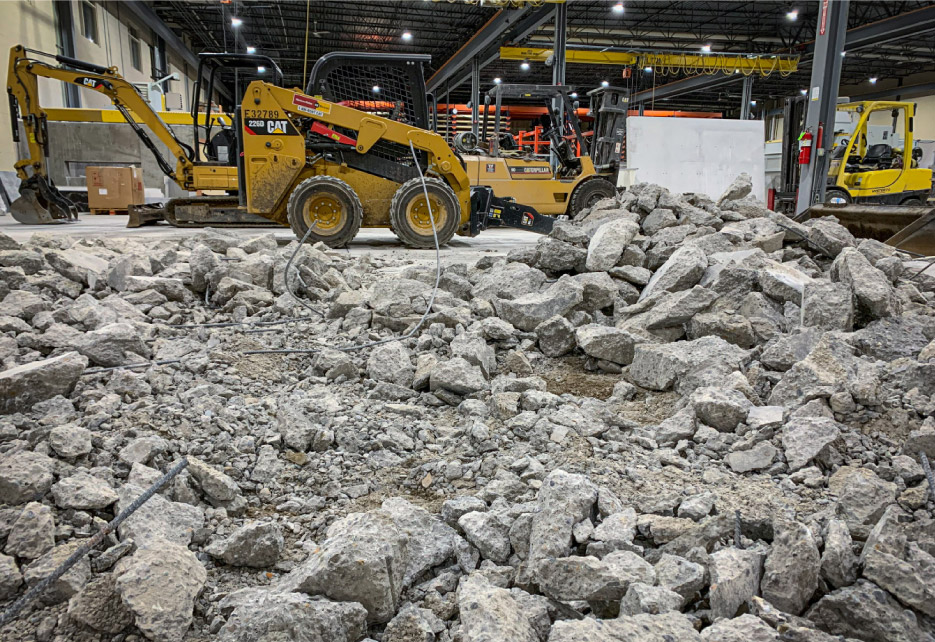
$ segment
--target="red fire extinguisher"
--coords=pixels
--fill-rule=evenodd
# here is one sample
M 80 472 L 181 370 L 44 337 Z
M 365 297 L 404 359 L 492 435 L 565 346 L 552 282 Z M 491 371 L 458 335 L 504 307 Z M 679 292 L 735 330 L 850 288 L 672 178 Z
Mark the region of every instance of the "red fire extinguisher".
M 808 165 L 810 162 L 813 139 L 813 135 L 809 129 L 807 129 L 799 136 L 799 146 L 800 148 L 798 162 L 801 165 Z

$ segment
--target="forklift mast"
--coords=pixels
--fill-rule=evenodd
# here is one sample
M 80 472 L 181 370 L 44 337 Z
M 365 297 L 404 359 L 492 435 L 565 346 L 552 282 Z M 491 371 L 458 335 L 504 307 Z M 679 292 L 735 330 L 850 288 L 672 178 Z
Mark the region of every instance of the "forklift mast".
M 590 99 L 590 114 L 593 118 L 593 133 L 591 149 L 591 156 L 596 172 L 616 172 L 620 166 L 621 156 L 626 138 L 626 121 L 629 109 L 629 90 L 617 87 L 601 87 L 587 92 Z

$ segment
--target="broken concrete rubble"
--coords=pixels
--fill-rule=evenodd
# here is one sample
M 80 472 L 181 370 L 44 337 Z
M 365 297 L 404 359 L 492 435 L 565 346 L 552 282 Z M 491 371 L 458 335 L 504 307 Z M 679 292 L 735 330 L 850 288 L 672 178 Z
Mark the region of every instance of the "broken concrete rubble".
M 766 210 L 741 177 L 720 200 L 638 184 L 504 256 L 444 257 L 437 293 L 434 266 L 412 253 L 359 256 L 311 245 L 298 251 L 292 282 L 305 310 L 284 288 L 283 270 L 296 245 L 278 246 L 273 235 L 204 230 L 180 240 L 37 238 L 5 249 L 0 308 L 0 390 L 6 392 L 0 421 L 0 596 L 15 600 L 184 456 L 190 466 L 53 587 L 34 613 L 0 630 L 1 638 L 82 639 L 90 634 L 168 640 L 194 638 L 422 642 L 688 640 L 932 639 L 932 521 L 919 451 L 935 459 L 935 284 L 897 250 L 852 238 L 833 220 L 801 224 Z M 141 369 L 90 372 L 86 369 L 153 359 L 179 361 Z M 247 351 L 293 346 L 312 352 L 285 356 Z

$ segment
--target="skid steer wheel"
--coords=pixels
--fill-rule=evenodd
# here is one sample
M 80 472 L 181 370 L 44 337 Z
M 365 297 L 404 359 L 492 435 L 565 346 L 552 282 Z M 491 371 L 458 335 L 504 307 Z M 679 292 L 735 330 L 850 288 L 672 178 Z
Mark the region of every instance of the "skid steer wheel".
M 921 198 L 917 197 L 910 197 L 901 201 L 900 206 L 919 207 L 924 204 Z
M 395 193 L 390 206 L 390 225 L 393 232 L 405 245 L 415 248 L 434 248 L 433 230 L 421 179 L 415 178 L 404 183 Z M 425 181 L 439 245 L 444 245 L 451 239 L 460 225 L 461 213 L 460 203 L 451 187 L 442 180 L 434 178 L 426 178 Z
M 844 206 L 850 204 L 852 201 L 850 194 L 845 190 L 838 188 L 830 188 L 826 190 L 825 201 L 825 205 L 836 206 Z
M 346 183 L 338 178 L 327 176 L 316 176 L 307 179 L 298 184 L 290 196 L 287 206 L 287 216 L 292 230 L 300 240 L 305 236 L 311 223 L 315 223 L 315 228 L 310 234 L 308 242 L 313 243 L 320 241 L 331 247 L 343 247 L 355 237 L 361 227 L 363 212 L 361 202 L 352 188 Z
M 610 181 L 602 178 L 594 178 L 581 183 L 573 192 L 570 199 L 567 214 L 572 217 L 582 210 L 591 207 L 601 199 L 612 197 L 616 195 L 616 189 Z

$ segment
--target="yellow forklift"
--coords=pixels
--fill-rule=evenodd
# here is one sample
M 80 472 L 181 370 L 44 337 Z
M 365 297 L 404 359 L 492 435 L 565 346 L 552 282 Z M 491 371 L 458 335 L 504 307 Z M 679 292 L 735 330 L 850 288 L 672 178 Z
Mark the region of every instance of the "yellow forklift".
M 602 199 L 615 195 L 628 107 L 628 90 L 613 87 L 601 88 L 589 92 L 594 126 L 590 144 L 582 131 L 576 108 L 578 103 L 572 100 L 573 87 L 567 86 L 515 84 L 498 84 L 485 95 L 485 107 L 494 104 L 493 132 L 488 137 L 489 111 L 485 109 L 480 139 L 467 132 L 455 137 L 454 145 L 463 157 L 472 185 L 488 185 L 498 197 L 514 199 L 532 206 L 543 214 L 572 216 Z M 550 148 L 549 154 L 539 155 L 520 149 L 513 134 L 503 127 L 503 101 L 537 103 L 546 107 L 539 121 Z M 555 108 L 557 103 L 562 106 L 561 111 Z
M 270 221 L 291 227 L 297 236 L 337 247 L 349 243 L 361 226 L 388 227 L 409 247 L 430 247 L 448 242 L 455 235 L 476 236 L 491 222 L 543 234 L 550 232 L 555 219 L 538 214 L 534 208 L 496 197 L 489 188 L 471 186 L 464 168 L 441 136 L 414 123 L 404 104 L 389 105 L 379 113 L 358 109 L 362 104 L 334 102 L 256 79 L 248 84 L 235 118 L 235 128 L 210 136 L 208 148 L 234 147 L 234 154 L 201 157 L 200 145 L 189 146 L 178 139 L 139 93 L 118 71 L 75 59 L 28 50 L 18 45 L 11 48 L 8 82 L 12 123 L 17 128 L 17 111 L 22 113 L 29 155 L 15 164 L 21 182 L 19 204 L 12 208 L 19 222 L 48 223 L 77 218 L 76 211 L 49 180 L 45 157 L 49 152 L 45 113 L 38 101 L 37 78 L 46 77 L 70 83 L 107 95 L 156 158 L 166 175 L 188 191 L 223 190 L 227 195 L 171 199 L 160 216 L 177 226 L 236 225 Z M 253 54 L 201 54 L 194 97 L 204 88 L 208 114 L 218 71 L 224 67 L 263 64 L 275 69 L 273 60 Z M 134 114 L 168 147 L 176 165 L 161 157 L 151 139 L 136 121 Z M 398 83 L 408 83 L 423 74 L 411 65 L 395 76 Z M 56 67 L 37 56 L 60 63 Z M 332 81 L 341 82 L 340 69 Z M 224 145 L 213 143 L 222 135 Z
M 825 204 L 836 205 L 856 204 L 922 206 L 932 194 L 932 170 L 917 166 L 922 151 L 913 148 L 913 130 L 916 106 L 912 102 L 862 101 L 838 105 L 837 111 L 849 114 L 855 127 L 848 138 L 841 138 L 833 150 L 828 174 Z M 889 142 L 870 142 L 869 127 L 875 114 L 887 116 L 892 119 L 892 127 L 888 132 Z
M 827 181 L 825 203 L 811 207 L 808 212 L 809 217 L 834 216 L 856 236 L 877 239 L 905 251 L 923 255 L 935 255 L 935 205 L 930 200 L 933 195 L 933 169 L 919 167 L 921 150 L 915 150 L 913 135 L 915 112 L 914 102 L 861 101 L 838 105 L 837 111 L 849 114 L 854 125 L 849 137 L 841 138 L 832 151 Z M 888 142 L 875 141 L 870 132 L 871 120 L 874 113 L 892 124 L 884 133 Z

